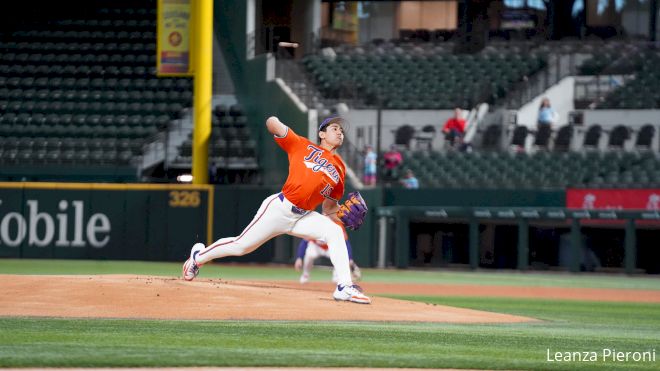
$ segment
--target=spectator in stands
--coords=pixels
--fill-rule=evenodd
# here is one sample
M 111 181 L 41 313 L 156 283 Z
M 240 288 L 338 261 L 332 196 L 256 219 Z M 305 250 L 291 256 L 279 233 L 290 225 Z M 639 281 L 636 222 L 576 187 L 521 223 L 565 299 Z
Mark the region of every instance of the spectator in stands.
M 364 177 L 363 181 L 366 186 L 372 186 L 376 184 L 377 160 L 377 155 L 374 150 L 372 146 L 368 145 L 365 147 L 364 170 Z
M 419 187 L 419 182 L 417 178 L 415 177 L 413 172 L 411 169 L 407 169 L 405 177 L 401 180 L 401 182 L 406 189 L 418 189 Z
M 442 131 L 445 135 L 445 139 L 449 142 L 451 148 L 463 149 L 463 138 L 465 134 L 466 122 L 462 114 L 462 109 L 458 107 L 454 109 L 454 116 L 448 119 L 443 126 Z
M 558 118 L 558 113 L 551 107 L 550 100 L 546 97 L 544 97 L 539 108 L 537 123 L 538 127 L 539 128 L 545 125 L 549 125 L 551 127 L 557 122 Z
M 390 151 L 386 152 L 383 156 L 385 169 L 384 176 L 386 180 L 394 180 L 398 179 L 399 175 L 399 169 L 403 161 L 402 155 L 397 149 L 396 145 L 391 145 Z

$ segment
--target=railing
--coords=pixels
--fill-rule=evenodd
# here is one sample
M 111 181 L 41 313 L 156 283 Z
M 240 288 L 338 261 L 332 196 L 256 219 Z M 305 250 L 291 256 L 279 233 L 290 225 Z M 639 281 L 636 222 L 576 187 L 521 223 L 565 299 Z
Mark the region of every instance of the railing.
M 557 83 L 562 79 L 568 76 L 577 74 L 579 64 L 578 61 L 581 58 L 575 53 L 569 54 L 552 54 L 548 55 L 548 65 L 543 69 L 534 75 L 524 78 L 524 80 L 515 85 L 514 89 L 505 97 L 501 103 L 496 102 L 495 106 L 502 106 L 505 108 L 516 109 L 521 107 L 535 98 L 540 95 L 553 85 Z
M 143 147 L 143 155 L 139 167 L 139 171 L 141 172 L 162 162 L 167 169 L 176 159 L 178 152 L 178 148 L 192 130 L 192 124 L 189 115 L 184 115 L 184 118 L 170 121 L 167 131 L 162 131 L 147 139 Z
M 286 83 L 306 106 L 309 108 L 314 108 L 320 101 L 319 94 L 314 85 L 306 76 L 305 73 L 297 61 L 292 59 L 278 58 L 275 64 L 275 71 L 276 77 L 283 79 Z
M 517 85 L 507 97 L 499 104 L 507 108 L 517 109 L 534 98 L 565 77 L 573 75 L 580 75 L 579 68 L 584 61 L 596 55 L 601 55 L 606 52 L 619 57 L 608 61 L 602 73 L 607 76 L 623 76 L 624 82 L 629 81 L 631 72 L 636 69 L 637 57 L 642 56 L 645 51 L 657 50 L 658 44 L 645 41 L 631 41 L 627 42 L 613 42 L 592 44 L 579 42 L 549 43 L 541 47 L 549 51 L 548 56 L 548 66 L 543 70 Z M 591 90 L 594 84 L 605 89 L 607 84 L 601 80 L 589 84 Z
M 606 97 L 609 93 L 618 88 L 623 86 L 630 81 L 634 79 L 634 75 L 599 75 L 595 76 L 580 76 L 576 78 L 574 88 L 574 99 L 578 108 L 586 109 L 587 108 L 593 108 Z

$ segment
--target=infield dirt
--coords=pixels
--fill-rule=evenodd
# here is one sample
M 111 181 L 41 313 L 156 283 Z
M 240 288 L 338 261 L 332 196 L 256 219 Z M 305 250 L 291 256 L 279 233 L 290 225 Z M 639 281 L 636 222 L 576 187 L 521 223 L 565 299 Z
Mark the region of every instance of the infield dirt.
M 472 323 L 506 323 L 536 321 L 532 318 L 386 298 L 376 295 L 467 296 L 534 298 L 549 299 L 660 303 L 660 291 L 650 290 L 596 289 L 576 288 L 419 284 L 401 284 L 370 282 L 364 284 L 365 292 L 372 296 L 372 304 L 365 305 L 334 301 L 331 296 L 334 284 L 327 282 L 314 282 L 304 285 L 291 281 L 249 281 L 210 279 L 199 279 L 189 283 L 178 278 L 128 275 L 75 275 L 59 276 L 37 275 L 0 275 L 3 283 L 0 287 L 0 316 L 70 317 L 85 318 L 117 318 L 219 320 L 313 320 Z
M 17 316 L 99 318 L 182 319 L 199 320 L 307 320 L 423 322 L 470 323 L 506 323 L 536 321 L 531 318 L 437 305 L 433 305 L 372 296 L 372 304 L 368 305 L 334 301 L 331 296 L 333 287 L 331 283 L 318 286 L 296 287 L 292 283 L 233 281 L 202 279 L 191 282 L 176 278 L 126 275 L 68 276 L 16 276 L 0 275 L 3 284 L 0 288 L 0 316 Z

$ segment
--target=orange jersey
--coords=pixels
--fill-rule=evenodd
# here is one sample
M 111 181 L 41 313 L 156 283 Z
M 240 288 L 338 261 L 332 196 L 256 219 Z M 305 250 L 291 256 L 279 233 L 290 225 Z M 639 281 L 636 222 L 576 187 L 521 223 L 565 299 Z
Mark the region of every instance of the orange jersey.
M 314 210 L 327 198 L 337 201 L 343 196 L 344 188 L 345 166 L 341 157 L 298 135 L 288 127 L 287 132 L 283 137 L 274 136 L 276 143 L 287 152 L 289 161 L 289 174 L 282 190 L 285 197 L 292 203 L 298 207 L 307 210 Z

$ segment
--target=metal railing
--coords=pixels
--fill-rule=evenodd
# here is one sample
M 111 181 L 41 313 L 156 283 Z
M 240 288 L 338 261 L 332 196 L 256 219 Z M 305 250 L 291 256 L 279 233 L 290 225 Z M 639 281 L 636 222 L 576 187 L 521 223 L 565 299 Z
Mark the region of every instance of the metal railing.
M 547 66 L 533 75 L 528 77 L 524 77 L 523 81 L 517 83 L 513 89 L 503 98 L 499 102 L 495 102 L 495 106 L 501 106 L 505 108 L 518 109 L 538 96 L 565 77 L 577 74 L 579 62 L 584 57 L 572 52 L 571 54 L 551 54 L 547 56 Z
M 623 86 L 634 79 L 634 75 L 597 75 L 595 76 L 580 76 L 576 78 L 574 88 L 574 99 L 578 108 L 586 109 L 587 108 L 595 108 L 598 103 L 602 102 L 609 93 Z

